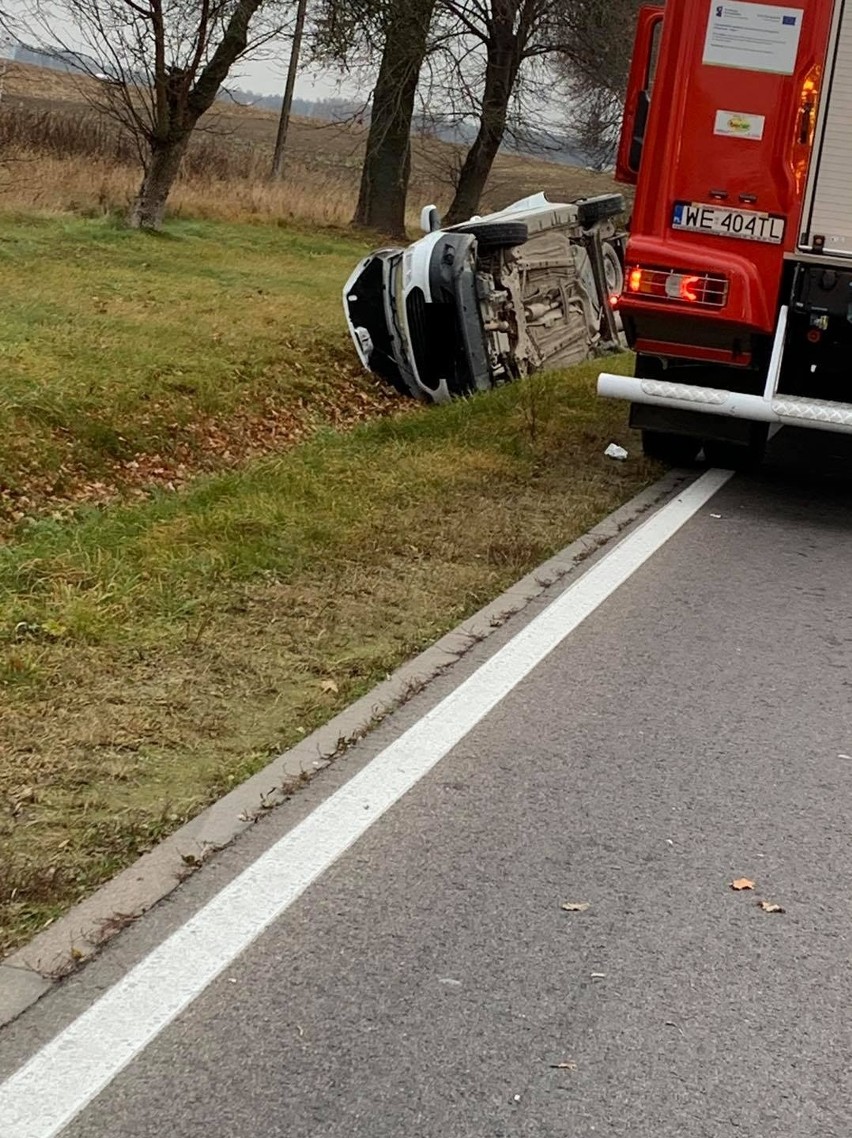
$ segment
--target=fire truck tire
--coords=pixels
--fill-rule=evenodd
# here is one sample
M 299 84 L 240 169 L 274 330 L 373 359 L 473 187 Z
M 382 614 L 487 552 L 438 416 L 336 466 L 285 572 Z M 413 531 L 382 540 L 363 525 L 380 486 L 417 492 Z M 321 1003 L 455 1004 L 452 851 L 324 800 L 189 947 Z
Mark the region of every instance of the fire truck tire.
M 453 231 L 471 234 L 476 237 L 479 248 L 483 250 L 511 247 L 522 245 L 527 241 L 529 234 L 528 227 L 520 222 L 486 222 L 472 224 L 459 227 Z
M 763 459 L 765 448 L 765 442 L 753 442 L 746 445 L 710 440 L 704 442 L 704 456 L 708 466 L 729 470 L 744 472 L 752 471 L 760 465 Z
M 750 471 L 759 466 L 763 459 L 768 439 L 768 424 L 753 421 L 750 425 L 748 440 L 742 443 L 709 439 L 705 439 L 703 444 L 704 456 L 708 465 L 725 469 L 740 471 Z
M 643 452 L 648 457 L 675 467 L 688 467 L 695 463 L 702 441 L 694 437 L 644 429 L 642 433 Z

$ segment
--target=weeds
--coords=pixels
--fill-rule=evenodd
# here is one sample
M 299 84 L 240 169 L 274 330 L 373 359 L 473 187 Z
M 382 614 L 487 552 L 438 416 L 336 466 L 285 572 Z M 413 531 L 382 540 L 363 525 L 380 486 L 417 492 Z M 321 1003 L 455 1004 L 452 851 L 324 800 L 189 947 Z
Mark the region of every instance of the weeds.
M 288 143 L 287 180 L 272 184 L 268 176 L 277 122 L 275 113 L 221 103 L 216 105 L 192 140 L 170 203 L 171 217 L 225 220 L 299 221 L 325 225 L 347 225 L 355 210 L 366 130 L 362 126 L 296 119 L 292 122 Z M 87 80 L 20 65 L 10 65 L 0 114 L 0 152 L 8 172 L 0 181 L 0 207 L 68 211 L 93 218 L 119 215 L 128 207 L 141 179 L 134 140 L 86 102 Z M 613 185 L 607 176 L 550 162 L 501 153 L 497 159 L 481 206 L 488 211 L 526 194 L 545 190 L 557 201 L 605 191 Z M 424 136 L 413 141 L 409 224 L 416 229 L 421 205 L 427 202 L 446 205 L 453 189 L 447 170 L 457 162 L 457 148 Z

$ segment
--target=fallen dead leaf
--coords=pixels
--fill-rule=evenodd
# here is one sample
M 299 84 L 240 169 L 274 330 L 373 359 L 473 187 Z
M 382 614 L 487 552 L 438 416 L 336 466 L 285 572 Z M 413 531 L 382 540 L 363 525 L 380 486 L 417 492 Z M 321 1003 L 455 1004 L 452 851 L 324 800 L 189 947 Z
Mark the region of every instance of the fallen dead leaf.
M 755 883 L 749 879 L 745 878 L 734 879 L 730 884 L 731 888 L 736 891 L 751 890 L 755 888 Z
M 550 1064 L 551 1069 L 570 1070 L 577 1070 L 577 1065 L 575 1062 L 567 1061 Z
M 324 693 L 335 694 L 339 694 L 339 689 L 337 683 L 331 679 L 324 680 L 321 685 L 321 689 Z
M 590 903 L 578 903 L 566 902 L 561 905 L 561 907 L 564 911 L 571 912 L 584 912 L 590 908 Z
M 765 912 L 770 913 L 777 913 L 781 914 L 785 913 L 785 909 L 779 905 L 765 900 L 757 901 L 757 905 Z

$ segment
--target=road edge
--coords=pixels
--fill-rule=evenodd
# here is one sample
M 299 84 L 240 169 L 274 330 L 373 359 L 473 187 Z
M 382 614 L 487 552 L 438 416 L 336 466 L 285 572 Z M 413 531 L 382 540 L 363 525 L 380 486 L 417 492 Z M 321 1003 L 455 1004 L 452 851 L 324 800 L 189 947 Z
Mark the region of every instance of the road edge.
M 677 493 L 695 474 L 674 469 L 646 488 L 414 658 L 406 662 L 373 689 L 180 828 L 0 963 L 0 1028 L 14 1020 L 68 974 L 97 953 L 110 938 L 174 891 L 192 872 L 254 824 L 258 817 L 282 802 L 421 689 L 463 657 L 475 643 L 479 643 L 643 515 Z

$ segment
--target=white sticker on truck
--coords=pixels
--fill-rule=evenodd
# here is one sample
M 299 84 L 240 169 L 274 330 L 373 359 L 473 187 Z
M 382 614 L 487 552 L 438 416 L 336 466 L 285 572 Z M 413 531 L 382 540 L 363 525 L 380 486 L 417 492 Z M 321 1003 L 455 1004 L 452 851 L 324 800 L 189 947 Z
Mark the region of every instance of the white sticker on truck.
M 765 125 L 765 116 L 724 110 L 717 110 L 715 120 L 714 133 L 718 135 L 756 140 L 762 139 Z
M 803 16 L 803 9 L 755 3 L 721 3 L 711 0 L 703 57 L 706 64 L 786 75 L 794 73 Z

